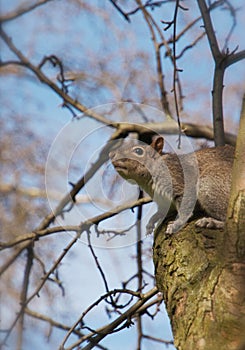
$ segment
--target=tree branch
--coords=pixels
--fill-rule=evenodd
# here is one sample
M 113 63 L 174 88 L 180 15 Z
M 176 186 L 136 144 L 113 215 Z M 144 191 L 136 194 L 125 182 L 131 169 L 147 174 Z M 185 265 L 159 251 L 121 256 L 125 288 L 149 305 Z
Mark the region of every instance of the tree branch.
M 25 312 L 27 315 L 39 320 L 41 320 L 47 323 L 52 327 L 56 327 L 57 328 L 66 331 L 68 331 L 72 328 L 68 326 L 56 321 L 53 319 L 42 314 L 32 310 L 26 307 Z M 73 333 L 80 338 L 84 336 L 79 330 L 73 329 L 72 332 Z M 107 350 L 107 349 L 99 344 L 98 343 L 97 347 L 102 350 Z
M 59 265 L 65 256 L 77 241 L 80 235 L 78 233 L 77 236 L 64 248 L 62 253 L 61 254 L 47 273 L 42 277 L 41 281 L 34 291 L 29 297 L 24 300 L 21 306 L 20 310 L 12 323 L 9 329 L 9 330 L 3 340 L 2 344 L 4 344 L 8 339 L 13 329 L 18 321 L 22 316 L 23 312 L 27 305 L 31 302 L 34 297 L 36 297 L 49 277 L 56 269 Z M 29 249 L 28 247 L 30 247 L 30 243 L 28 243 L 27 249 Z
M 25 312 L 27 315 L 32 317 L 46 322 L 50 324 L 51 327 L 55 327 L 63 330 L 66 331 L 70 330 L 71 327 L 58 322 L 51 318 L 47 316 L 32 310 L 26 307 Z M 75 329 L 72 332 L 78 336 L 81 337 L 84 335 L 81 332 Z
M 0 35 L 11 51 L 18 57 L 21 62 L 21 64 L 33 72 L 38 78 L 41 82 L 46 84 L 62 98 L 64 102 L 73 107 L 77 110 L 93 118 L 99 122 L 103 123 L 103 124 L 111 126 L 112 125 L 116 126 L 118 124 L 113 123 L 109 120 L 83 105 L 76 100 L 71 97 L 61 89 L 41 71 L 41 68 L 32 64 L 16 47 L 13 43 L 10 37 L 6 34 L 4 30 L 0 27 Z
M 210 15 L 210 10 L 207 6 L 205 0 L 197 0 L 202 17 L 204 24 L 205 29 L 212 54 L 213 57 L 215 61 L 222 57 L 219 47 L 218 43 L 213 26 Z
M 9 13 L 5 15 L 0 17 L 0 22 L 4 22 L 13 20 L 43 5 L 54 0 L 40 0 L 40 1 L 34 4 L 27 5 L 23 4 L 18 8 L 16 10 Z
M 78 325 L 82 323 L 84 318 L 94 307 L 98 306 L 101 302 L 105 300 L 109 297 L 114 296 L 117 294 L 121 295 L 123 294 L 130 295 L 134 297 L 141 298 L 141 294 L 140 292 L 136 292 L 125 288 L 121 289 L 116 289 L 109 291 L 106 293 L 102 295 L 86 309 L 78 319 L 69 330 L 62 342 L 62 344 L 60 346 L 61 349 L 63 349 L 65 344 L 70 336 L 75 330 Z M 86 338 L 87 340 L 87 335 Z
M 214 137 L 216 146 L 224 144 L 224 133 L 223 110 L 223 99 L 222 101 L 223 93 L 223 83 L 225 68 L 223 62 L 223 56 L 220 51 L 218 43 L 211 20 L 210 13 L 205 0 L 197 0 L 201 14 L 203 19 L 205 30 L 207 35 L 210 48 L 215 64 L 214 76 L 213 85 L 213 92 L 212 90 L 213 97 L 212 99 L 213 117 Z
M 169 56 L 171 57 L 171 51 L 168 47 L 168 45 L 161 32 L 154 20 L 140 0 L 136 0 L 137 3 L 142 12 L 149 29 L 151 34 L 151 38 L 153 42 L 154 46 L 156 63 L 157 69 L 158 84 L 160 92 L 162 109 L 164 109 L 163 110 L 167 116 L 172 118 L 172 114 L 170 109 L 169 104 L 167 97 L 167 94 L 164 82 L 164 76 L 162 66 L 162 65 L 160 50 L 163 42 L 167 50 Z M 156 35 L 154 30 L 154 26 L 161 38 L 161 43 L 158 43 Z
M 23 346 L 23 342 L 24 324 L 25 309 L 25 305 L 27 298 L 27 294 L 30 281 L 30 276 L 33 263 L 33 248 L 30 244 L 27 250 L 26 266 L 25 269 L 23 283 L 20 300 L 20 303 L 21 307 L 18 333 L 17 348 L 17 350 L 22 350 Z M 11 328 L 10 331 L 11 333 Z
M 13 253 L 9 260 L 6 261 L 3 266 L 1 266 L 0 272 L 0 276 L 8 269 L 21 254 L 23 251 L 29 247 L 30 242 L 28 240 L 28 242 L 20 246 L 18 250 Z M 1 248 L 1 244 L 0 242 L 0 246 Z
M 117 10 L 124 18 L 126 21 L 130 22 L 130 18 L 129 18 L 128 14 L 125 13 L 119 6 L 116 2 L 115 0 L 109 0 L 112 4 Z
M 38 239 L 55 233 L 62 232 L 74 232 L 81 233 L 89 229 L 93 225 L 97 225 L 101 222 L 116 215 L 121 212 L 125 210 L 132 209 L 140 205 L 146 204 L 151 202 L 153 200 L 149 197 L 145 197 L 135 201 L 133 201 L 116 207 L 102 214 L 98 215 L 83 222 L 77 226 L 68 225 L 70 226 L 60 226 L 49 228 L 37 230 L 33 232 L 20 235 L 13 240 L 8 242 L 0 242 L 0 250 L 7 249 L 5 248 L 10 248 L 18 244 L 28 241 L 34 241 Z
M 245 50 L 242 50 L 242 51 L 228 55 L 225 61 L 225 68 L 229 67 L 231 65 L 240 61 L 241 60 L 245 59 Z
M 156 287 L 155 287 L 145 294 L 142 294 L 141 299 L 138 301 L 124 313 L 121 315 L 115 320 L 106 326 L 103 327 L 103 332 L 101 329 L 96 331 L 97 335 L 93 334 L 88 345 L 83 348 L 83 350 L 90 350 L 94 348 L 102 339 L 112 332 L 120 325 L 124 322 L 126 322 L 125 326 L 127 326 L 128 322 L 137 311 L 143 305 L 156 294 L 157 294 L 158 291 Z M 79 339 L 78 341 L 67 348 L 67 350 L 71 350 L 78 346 L 79 345 L 84 341 L 83 339 Z
M 215 145 L 224 145 L 225 141 L 223 109 L 223 85 L 225 69 L 232 64 L 237 62 L 240 60 L 245 58 L 245 52 L 244 50 L 236 54 L 234 52 L 231 54 L 226 54 L 221 52 L 218 43 L 212 23 L 210 15 L 210 9 L 213 7 L 208 8 L 205 0 L 197 0 L 201 14 L 203 19 L 205 30 L 207 35 L 210 48 L 215 64 L 213 84 L 212 99 L 213 121 L 214 133 Z

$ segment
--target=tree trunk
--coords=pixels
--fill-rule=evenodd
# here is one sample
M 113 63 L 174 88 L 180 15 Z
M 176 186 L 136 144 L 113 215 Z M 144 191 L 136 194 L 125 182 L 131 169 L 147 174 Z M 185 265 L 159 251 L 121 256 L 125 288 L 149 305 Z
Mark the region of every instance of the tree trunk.
M 196 229 L 193 222 L 172 237 L 165 237 L 164 228 L 155 234 L 154 251 L 154 261 L 157 287 L 163 293 L 166 306 L 171 321 L 175 344 L 177 350 L 217 350 L 238 350 L 244 339 L 244 326 L 242 319 L 245 313 L 244 288 L 245 272 L 244 263 L 235 260 L 227 263 L 226 254 L 222 248 L 225 242 L 222 230 Z
M 178 350 L 245 350 L 245 103 L 243 99 L 243 105 L 239 133 L 237 140 L 236 152 L 233 170 L 233 180 L 229 206 L 226 230 L 196 229 L 193 222 L 189 223 L 184 229 L 172 236 L 165 236 L 165 227 L 157 229 L 155 233 L 154 248 L 154 257 L 156 281 L 158 289 L 163 293 L 174 336 L 175 345 Z

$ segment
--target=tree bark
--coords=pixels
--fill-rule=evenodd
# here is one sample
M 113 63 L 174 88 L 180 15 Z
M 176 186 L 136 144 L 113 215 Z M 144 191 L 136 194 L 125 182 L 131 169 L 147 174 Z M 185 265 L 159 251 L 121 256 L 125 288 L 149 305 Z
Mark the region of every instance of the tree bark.
M 236 256 L 242 260 L 243 260 L 245 252 L 245 94 L 243 98 L 239 130 L 237 138 L 236 148 L 235 153 L 235 158 L 233 168 L 232 181 L 232 185 L 227 217 L 227 249 L 231 250 L 230 251 L 232 257 L 235 252 Z
M 225 350 L 242 349 L 244 338 L 244 327 L 245 303 L 244 296 L 245 264 L 235 258 L 228 263 L 226 253 L 223 249 L 225 242 L 225 232 L 221 230 L 197 229 L 192 222 L 174 236 L 168 237 L 164 234 L 165 227 L 156 232 L 154 244 L 154 257 L 156 281 L 158 289 L 163 293 L 174 336 L 175 347 L 179 350 Z

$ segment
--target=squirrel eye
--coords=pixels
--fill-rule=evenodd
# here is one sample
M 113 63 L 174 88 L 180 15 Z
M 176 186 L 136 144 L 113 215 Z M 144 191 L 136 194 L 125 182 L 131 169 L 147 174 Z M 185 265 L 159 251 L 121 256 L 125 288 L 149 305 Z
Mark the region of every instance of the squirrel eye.
M 143 155 L 144 151 L 142 148 L 138 147 L 134 149 L 134 153 L 135 153 L 140 156 Z

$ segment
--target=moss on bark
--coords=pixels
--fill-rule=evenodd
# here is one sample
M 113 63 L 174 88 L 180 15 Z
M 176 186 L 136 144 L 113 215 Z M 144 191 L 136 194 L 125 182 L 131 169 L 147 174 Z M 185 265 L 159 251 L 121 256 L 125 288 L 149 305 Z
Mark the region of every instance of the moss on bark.
M 161 227 L 156 230 L 154 244 L 154 258 L 156 281 L 159 290 L 163 293 L 166 306 L 171 322 L 176 346 L 178 350 L 228 350 L 237 350 L 244 340 L 244 324 L 242 320 L 245 313 L 245 296 L 244 292 L 245 264 L 239 260 L 227 261 L 227 256 L 224 250 L 226 244 L 225 232 L 221 230 L 197 229 L 192 222 L 179 232 L 171 236 L 165 236 L 165 227 Z

